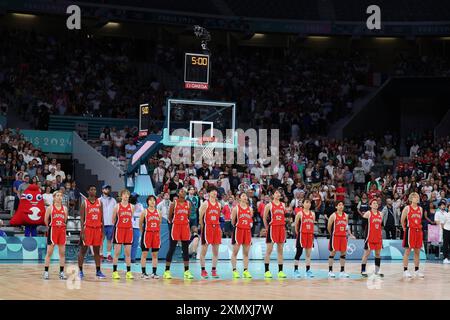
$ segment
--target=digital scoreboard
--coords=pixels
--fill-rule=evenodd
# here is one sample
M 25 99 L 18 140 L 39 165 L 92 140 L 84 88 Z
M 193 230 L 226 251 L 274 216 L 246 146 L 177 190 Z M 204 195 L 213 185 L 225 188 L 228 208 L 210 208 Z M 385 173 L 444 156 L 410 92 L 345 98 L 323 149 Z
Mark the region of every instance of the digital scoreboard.
M 184 81 L 186 89 L 191 89 L 208 90 L 209 88 L 210 57 L 208 54 L 189 53 L 185 53 L 185 60 Z
M 148 103 L 146 104 L 140 104 L 139 109 L 139 137 L 142 137 L 147 136 L 150 122 L 150 107 Z

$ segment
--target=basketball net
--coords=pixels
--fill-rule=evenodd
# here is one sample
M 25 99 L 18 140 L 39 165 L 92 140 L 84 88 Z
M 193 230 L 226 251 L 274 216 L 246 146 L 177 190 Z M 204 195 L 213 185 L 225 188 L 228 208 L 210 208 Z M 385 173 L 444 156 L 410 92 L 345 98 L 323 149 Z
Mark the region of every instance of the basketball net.
M 205 161 L 210 163 L 213 161 L 214 157 L 214 147 L 213 143 L 217 141 L 217 137 L 211 136 L 213 137 L 202 137 L 198 138 L 198 143 L 202 148 L 202 155 L 205 160 Z

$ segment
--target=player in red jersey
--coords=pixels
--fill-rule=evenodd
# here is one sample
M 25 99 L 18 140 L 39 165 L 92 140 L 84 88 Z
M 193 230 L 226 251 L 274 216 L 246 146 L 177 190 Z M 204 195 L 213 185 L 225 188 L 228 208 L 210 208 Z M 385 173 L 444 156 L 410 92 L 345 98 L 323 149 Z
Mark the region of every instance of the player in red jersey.
M 404 277 L 411 278 L 412 274 L 408 270 L 408 262 L 411 249 L 414 249 L 414 254 L 415 276 L 421 278 L 425 277 L 423 273 L 419 271 L 420 253 L 423 243 L 422 217 L 423 213 L 422 208 L 418 205 L 420 198 L 416 192 L 414 192 L 409 195 L 409 200 L 410 204 L 403 209 L 401 217 L 401 223 L 404 232 L 403 245 L 405 249 L 403 258 L 404 272 Z
M 240 278 L 240 274 L 236 269 L 236 265 L 237 255 L 241 246 L 243 247 L 243 266 L 244 264 L 243 278 L 252 278 L 252 276 L 248 270 L 249 256 L 248 258 L 252 238 L 251 229 L 253 225 L 253 210 L 248 203 L 248 195 L 243 191 L 239 196 L 239 204 L 233 208 L 232 213 L 231 221 L 234 228 L 232 236 L 233 251 L 232 253 L 231 262 L 233 270 L 233 278 Z
M 68 209 L 62 205 L 62 197 L 63 195 L 61 191 L 55 191 L 53 194 L 53 205 L 49 206 L 46 211 L 44 221 L 48 228 L 47 235 L 48 233 L 47 244 L 47 251 L 45 259 L 45 269 L 43 278 L 47 280 L 49 279 L 49 273 L 48 271 L 51 257 L 53 253 L 55 244 L 58 248 L 60 264 L 60 271 L 59 278 L 63 280 L 67 279 L 64 273 L 65 257 L 66 231 L 66 224 L 68 213 Z
M 193 279 L 193 276 L 189 269 L 189 255 L 190 229 L 189 224 L 190 202 L 186 200 L 186 190 L 183 188 L 178 191 L 178 199 L 173 201 L 169 208 L 168 220 L 170 232 L 170 246 L 166 258 L 166 267 L 163 276 L 164 279 L 171 279 L 170 267 L 174 251 L 175 251 L 178 241 L 181 241 L 182 247 L 182 252 L 184 264 L 184 279 Z
M 119 194 L 121 201 L 114 207 L 112 220 L 115 225 L 113 239 L 114 247 L 113 268 L 112 279 L 120 279 L 120 276 L 117 270 L 117 264 L 122 247 L 124 246 L 125 259 L 127 272 L 126 273 L 126 278 L 129 279 L 135 278 L 131 272 L 131 247 L 133 239 L 132 215 L 134 211 L 134 206 L 129 203 L 130 192 L 126 189 L 123 189 Z
M 159 279 L 159 276 L 157 275 L 158 253 L 161 244 L 160 235 L 160 227 L 162 220 L 162 215 L 156 208 L 156 197 L 152 195 L 149 195 L 146 200 L 148 207 L 145 211 L 142 212 L 139 223 L 141 235 L 141 251 L 142 249 L 141 261 L 142 273 L 141 278 L 148 279 L 149 277 L 146 272 L 146 261 L 150 248 L 152 252 L 152 274 L 149 276 L 154 279 Z
M 88 194 L 88 198 L 82 201 L 80 208 L 80 220 L 82 226 L 80 236 L 80 249 L 78 257 L 79 274 L 80 279 L 84 279 L 83 266 L 85 255 L 89 247 L 93 247 L 94 256 L 96 268 L 96 277 L 103 280 L 105 277 L 101 271 L 101 262 L 100 249 L 103 239 L 103 211 L 102 202 L 96 197 L 96 188 L 94 185 L 90 185 L 87 190 Z
M 314 239 L 314 233 L 315 213 L 310 210 L 311 206 L 311 200 L 306 198 L 303 202 L 303 209 L 299 211 L 295 218 L 296 246 L 296 253 L 294 261 L 294 276 L 298 278 L 301 276 L 298 270 L 299 261 L 304 248 L 305 250 L 305 254 L 306 272 L 305 276 L 310 278 L 314 277 L 310 269 L 311 261 L 311 252 L 313 247 Z
M 211 274 L 213 278 L 218 278 L 217 270 L 216 269 L 218 260 L 219 246 L 221 244 L 222 234 L 219 219 L 220 221 L 221 206 L 217 199 L 217 188 L 214 186 L 209 186 L 207 190 L 209 194 L 208 200 L 204 201 L 199 210 L 200 215 L 201 237 L 202 248 L 200 257 L 201 273 L 202 278 L 208 278 L 208 274 L 205 268 L 205 258 L 209 244 L 211 245 L 213 254 L 212 261 L 212 269 Z
M 273 201 L 267 204 L 264 211 L 263 223 L 267 231 L 266 242 L 267 247 L 265 257 L 265 278 L 272 278 L 272 275 L 269 269 L 270 260 L 270 256 L 272 252 L 274 243 L 277 243 L 278 268 L 279 266 L 278 278 L 286 278 L 286 275 L 283 271 L 283 247 L 286 240 L 285 219 L 285 214 L 286 210 L 284 204 L 280 201 L 281 195 L 281 191 L 276 190 L 273 195 Z
M 345 271 L 345 263 L 347 247 L 347 234 L 354 238 L 350 231 L 348 227 L 348 215 L 344 211 L 344 201 L 338 201 L 336 205 L 336 211 L 329 217 L 328 221 L 328 225 L 327 229 L 330 234 L 329 249 L 330 253 L 329 260 L 329 272 L 328 274 L 329 278 L 334 278 L 336 277 L 333 271 L 333 266 L 334 258 L 336 251 L 340 251 L 340 262 L 341 268 L 339 276 L 341 278 L 348 278 L 349 276 Z
M 365 249 L 362 259 L 361 270 L 361 274 L 363 277 L 367 277 L 366 266 L 367 260 L 371 252 L 371 251 L 375 251 L 375 275 L 381 277 L 385 276 L 379 272 L 381 261 L 382 239 L 382 226 L 383 214 L 378 209 L 379 204 L 377 199 L 372 199 L 369 204 L 372 209 L 364 213 L 363 218 L 368 219 L 364 249 Z

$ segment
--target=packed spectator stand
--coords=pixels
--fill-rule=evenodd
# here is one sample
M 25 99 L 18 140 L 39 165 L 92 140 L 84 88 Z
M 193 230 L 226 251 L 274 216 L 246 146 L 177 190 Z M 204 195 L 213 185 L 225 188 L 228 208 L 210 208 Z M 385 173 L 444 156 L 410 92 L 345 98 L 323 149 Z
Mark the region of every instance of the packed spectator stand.
M 388 133 L 383 137 L 362 136 L 353 140 L 326 139 L 327 126 L 352 111 L 352 103 L 362 92 L 367 80 L 363 76 L 372 69 L 370 58 L 359 54 L 348 56 L 338 53 L 326 53 L 313 56 L 306 51 L 287 50 L 277 55 L 257 49 L 246 49 L 237 54 L 216 54 L 217 65 L 212 72 L 213 89 L 205 95 L 213 99 L 234 99 L 243 108 L 253 111 L 242 115 L 239 120 L 249 127 L 280 127 L 282 140 L 281 165 L 275 176 L 261 176 L 261 164 L 248 164 L 244 166 L 215 166 L 171 165 L 169 148 L 163 149 L 160 154 L 150 159 L 147 165 L 159 198 L 166 192 L 173 198 L 179 188 L 193 186 L 200 201 L 206 199 L 206 185 L 216 183 L 224 207 L 222 227 L 229 226 L 229 208 L 234 205 L 237 192 L 248 192 L 254 212 L 254 236 L 265 235 L 261 219 L 262 205 L 276 189 L 282 188 L 284 200 L 288 208 L 287 231 L 292 238 L 294 216 L 306 196 L 312 199 L 317 216 L 316 236 L 326 236 L 326 222 L 337 200 L 344 200 L 354 234 L 363 238 L 363 214 L 371 197 L 381 198 L 383 211 L 391 212 L 395 229 L 388 237 L 400 238 L 399 216 L 411 191 L 420 192 L 425 213 L 423 224 L 434 223 L 433 215 L 440 200 L 449 200 L 449 139 L 434 141 L 432 137 L 409 136 L 406 144 L 410 149 L 409 157 L 398 158 L 398 138 Z M 156 108 L 155 118 L 162 120 L 165 98 L 175 96 L 189 98 L 194 96 L 182 90 L 173 93 L 152 76 L 145 78 L 138 77 L 135 64 L 141 58 L 134 55 L 134 42 L 117 39 L 102 38 L 94 40 L 76 35 L 69 39 L 36 33 L 9 30 L 1 40 L 0 81 L 0 105 L 6 110 L 7 96 L 13 96 L 24 121 L 29 121 L 36 129 L 45 129 L 50 114 L 113 117 L 136 117 L 139 102 L 149 100 Z M 10 211 L 3 214 L 5 228 L 7 221 L 5 214 L 11 214 L 17 203 L 22 183 L 36 183 L 40 185 L 49 206 L 51 191 L 63 189 L 65 202 L 75 217 L 80 194 L 75 181 L 57 161 L 37 150 L 16 131 L 3 128 L 0 152 L 3 208 Z M 136 128 L 119 129 L 112 127 L 103 130 L 96 145 L 101 153 L 123 169 L 136 148 L 138 138 Z M 427 59 L 399 57 L 399 62 L 393 74 L 440 74 L 449 70 L 448 61 L 438 57 L 435 70 L 427 68 Z M 168 73 L 177 74 L 179 51 L 155 44 L 147 61 L 161 65 Z M 193 212 L 192 221 L 198 221 L 198 212 Z
M 39 186 L 43 195 L 45 207 L 52 205 L 53 198 L 52 193 L 58 190 L 63 192 L 63 204 L 68 207 L 70 219 L 77 217 L 77 211 L 81 195 L 74 178 L 70 173 L 73 168 L 66 168 L 55 158 L 51 158 L 46 154 L 35 148 L 30 141 L 25 140 L 19 129 L 8 129 L 6 128 L 1 131 L 0 136 L 1 141 L 0 150 L 0 166 L 1 188 L 0 192 L 1 214 L 0 219 L 3 219 L 3 231 L 7 234 L 11 235 L 24 233 L 28 236 L 33 236 L 45 233 L 46 229 L 42 227 L 26 227 L 24 231 L 20 228 L 9 226 L 9 221 L 19 204 L 20 196 L 30 184 L 35 184 Z
M 351 219 L 350 223 L 356 236 L 363 237 L 362 220 L 361 216 L 369 209 L 368 203 L 373 198 L 377 198 L 382 203 L 380 210 L 386 211 L 392 207 L 393 219 L 396 229 L 392 236 L 396 240 L 401 234 L 400 221 L 401 211 L 408 201 L 408 193 L 415 191 L 420 193 L 425 213 L 423 223 L 426 231 L 427 224 L 434 223 L 433 215 L 438 203 L 449 198 L 449 142 L 445 140 L 421 147 L 417 151 L 413 146 L 414 156 L 398 162 L 392 144 L 392 137 L 388 135 L 379 141 L 369 137 L 361 142 L 339 141 L 316 137 L 303 140 L 301 144 L 285 144 L 282 153 L 283 162 L 275 176 L 262 176 L 260 164 L 242 166 L 233 168 L 229 166 L 216 166 L 210 167 L 205 164 L 199 168 L 170 165 L 170 150 L 164 150 L 159 158 L 149 159 L 149 172 L 153 172 L 157 192 L 167 192 L 173 197 L 178 189 L 192 184 L 202 197 L 207 197 L 205 189 L 209 183 L 219 184 L 219 195 L 225 206 L 236 204 L 234 200 L 237 192 L 247 191 L 255 212 L 254 236 L 260 235 L 262 227 L 260 203 L 268 200 L 267 196 L 280 187 L 283 191 L 284 203 L 289 207 L 287 223 L 289 234 L 293 235 L 292 224 L 296 211 L 302 204 L 302 200 L 306 197 L 311 199 L 318 218 L 317 235 L 326 235 L 325 224 L 328 217 L 335 210 L 334 206 L 337 200 L 344 200 Z

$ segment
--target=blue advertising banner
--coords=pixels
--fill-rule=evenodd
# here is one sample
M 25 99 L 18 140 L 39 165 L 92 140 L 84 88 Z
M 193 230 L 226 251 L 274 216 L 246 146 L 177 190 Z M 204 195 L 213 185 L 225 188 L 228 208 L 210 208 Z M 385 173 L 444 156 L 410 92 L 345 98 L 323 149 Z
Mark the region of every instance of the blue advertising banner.
M 402 260 L 403 258 L 404 249 L 402 246 L 402 240 L 391 240 L 383 239 L 383 248 L 381 252 L 381 256 L 383 260 Z M 349 239 L 347 247 L 346 258 L 348 260 L 359 260 L 362 258 L 364 251 L 364 240 L 360 239 Z M 329 255 L 328 245 L 329 239 L 322 238 L 320 239 L 315 239 L 315 245 L 318 244 L 318 248 L 319 254 L 320 259 L 327 259 Z M 420 259 L 426 259 L 426 254 L 422 246 L 420 257 Z M 374 259 L 373 253 L 372 251 L 368 259 Z M 338 252 L 335 257 L 338 258 L 340 254 Z M 413 256 L 411 253 L 410 260 Z
M 401 240 L 383 240 L 383 248 L 381 255 L 383 260 L 402 260 L 404 251 Z M 346 259 L 349 260 L 361 260 L 364 252 L 364 240 L 360 239 L 349 239 L 347 248 Z M 328 244 L 329 240 L 325 238 L 321 238 L 319 239 L 314 239 L 314 247 L 312 251 L 311 258 L 313 260 L 327 260 L 329 256 Z M 266 247 L 265 238 L 252 238 L 252 245 L 249 254 L 249 259 L 256 260 L 263 260 L 266 253 Z M 222 239 L 222 244 L 219 248 L 219 259 L 227 260 L 231 258 L 232 248 L 231 239 Z M 284 245 L 284 259 L 289 260 L 294 260 L 296 250 L 295 243 L 295 239 L 288 239 Z M 270 257 L 272 261 L 278 259 L 275 246 Z M 205 259 L 212 259 L 212 250 L 209 248 Z M 420 259 L 426 259 L 426 255 L 423 247 L 421 251 Z M 242 252 L 240 251 L 237 258 L 242 260 Z M 373 259 L 374 257 L 372 252 L 368 259 Z M 302 253 L 301 259 L 305 258 L 305 252 Z M 336 254 L 336 260 L 339 256 L 339 253 Z M 413 259 L 412 253 L 410 259 Z M 200 247 L 198 253 L 200 253 Z
M 46 253 L 47 241 L 47 237 L 0 237 L 0 260 L 44 260 Z M 402 260 L 404 251 L 401 240 L 383 240 L 383 248 L 381 255 L 383 260 Z M 328 239 L 323 238 L 314 240 L 314 247 L 311 255 L 312 260 L 327 260 L 329 255 L 328 246 Z M 361 239 L 350 239 L 348 245 L 346 256 L 348 260 L 361 260 L 364 249 L 364 241 Z M 251 249 L 249 255 L 249 259 L 254 260 L 263 260 L 266 252 L 266 247 L 265 238 L 253 238 Z M 168 240 L 169 236 L 167 223 L 161 224 L 161 248 L 159 252 L 159 259 L 164 259 L 167 253 L 169 242 Z M 222 244 L 219 248 L 219 260 L 227 260 L 231 259 L 232 249 L 231 239 L 222 239 Z M 284 246 L 284 259 L 289 260 L 293 260 L 296 252 L 295 243 L 295 239 L 288 239 Z M 70 261 L 77 259 L 79 245 L 66 245 L 66 259 Z M 51 258 L 53 260 L 58 259 L 58 249 L 56 246 L 54 252 Z M 209 247 L 206 257 L 207 260 L 212 259 L 212 251 Z M 426 260 L 426 255 L 422 247 L 420 258 L 422 260 Z M 275 247 L 271 255 L 271 260 L 276 260 L 276 249 Z M 138 246 L 136 258 L 139 259 L 141 255 L 141 251 L 140 246 Z M 240 250 L 237 259 L 242 260 L 242 250 Z M 106 256 L 106 241 L 105 239 L 103 256 Z M 124 258 L 123 248 L 119 258 Z M 199 246 L 198 255 L 200 254 L 201 246 Z M 340 254 L 336 253 L 336 261 Z M 303 261 L 305 253 L 304 252 L 301 258 Z M 373 260 L 373 254 L 368 258 Z M 181 252 L 177 252 L 176 255 L 180 254 L 181 258 Z M 414 256 L 411 254 L 410 259 Z
M 72 149 L 73 133 L 64 131 L 50 131 L 28 130 L 21 130 L 21 134 L 23 134 L 26 141 L 32 142 L 35 147 L 40 149 L 44 152 L 65 153 L 72 153 Z
M 41 260 L 45 259 L 47 242 L 47 237 L 0 237 L 0 260 Z M 57 258 L 57 250 L 55 250 L 53 256 Z

